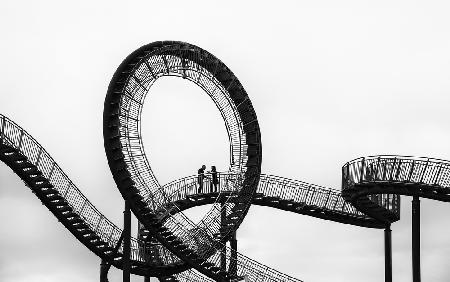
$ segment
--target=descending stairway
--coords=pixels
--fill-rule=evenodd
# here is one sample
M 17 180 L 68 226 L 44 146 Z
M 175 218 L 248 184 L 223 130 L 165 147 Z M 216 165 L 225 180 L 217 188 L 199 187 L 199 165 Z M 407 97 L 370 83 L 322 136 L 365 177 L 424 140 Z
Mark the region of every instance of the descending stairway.
M 98 256 L 118 268 L 122 268 L 122 230 L 114 224 L 96 209 L 94 205 L 88 200 L 67 176 L 42 146 L 23 129 L 5 116 L 0 115 L 0 160 L 11 168 L 54 215 L 81 243 Z M 140 275 L 156 275 L 176 273 L 187 268 L 179 263 L 175 256 L 158 264 L 151 263 L 152 259 L 145 247 L 143 241 L 133 238 L 131 243 L 132 247 L 131 257 L 132 263 L 132 273 Z

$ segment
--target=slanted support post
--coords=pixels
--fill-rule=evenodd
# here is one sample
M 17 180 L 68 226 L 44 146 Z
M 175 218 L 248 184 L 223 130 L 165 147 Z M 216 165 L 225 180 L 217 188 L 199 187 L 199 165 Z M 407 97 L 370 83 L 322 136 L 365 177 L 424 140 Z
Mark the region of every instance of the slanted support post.
M 420 201 L 419 196 L 415 195 L 412 201 L 412 270 L 413 282 L 421 282 L 420 256 Z
M 385 282 L 392 282 L 392 241 L 390 224 L 389 224 L 385 227 L 384 234 L 384 242 L 385 262 Z
M 108 263 L 103 259 L 101 260 L 100 269 L 100 282 L 108 282 L 108 278 L 107 278 L 109 267 Z
M 129 201 L 125 200 L 124 221 L 124 226 L 123 233 L 124 231 L 123 244 L 123 282 L 130 282 L 130 276 L 131 264 L 130 260 L 131 246 L 131 216 L 130 205 Z

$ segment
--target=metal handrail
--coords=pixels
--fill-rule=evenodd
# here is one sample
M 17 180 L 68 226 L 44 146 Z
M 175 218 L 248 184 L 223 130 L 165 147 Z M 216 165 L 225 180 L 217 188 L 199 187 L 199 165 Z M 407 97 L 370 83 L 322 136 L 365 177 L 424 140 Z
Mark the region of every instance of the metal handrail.
M 355 216 L 357 217 L 368 218 L 366 215 L 359 211 L 352 205 L 344 199 L 338 190 L 330 189 L 325 187 L 287 178 L 271 175 L 262 174 L 259 186 L 258 185 L 257 193 L 262 193 L 266 196 L 271 196 L 286 200 L 291 200 L 295 202 L 302 203 L 311 206 L 315 206 L 332 211 L 336 211 Z
M 329 210 L 336 212 L 340 212 L 358 217 L 369 218 L 368 216 L 359 211 L 352 205 L 343 198 L 340 191 L 313 184 L 308 183 L 301 181 L 273 175 L 261 174 L 260 181 L 256 193 L 262 194 L 266 197 L 276 197 L 283 200 L 291 200 L 294 202 Z M 184 183 L 190 179 L 196 188 L 197 187 L 195 181 L 196 175 L 185 177 L 175 180 L 163 186 L 167 190 L 171 189 L 173 196 L 168 196 L 171 201 L 183 200 L 188 196 L 198 195 L 198 189 L 188 189 L 189 185 L 184 186 L 179 183 Z M 209 191 L 212 192 L 226 192 L 230 190 L 223 188 L 227 186 L 219 184 L 219 191 Z
M 379 159 L 377 158 L 385 159 L 389 159 L 394 158 L 398 159 L 419 160 L 429 160 L 435 162 L 445 163 L 450 165 L 450 161 L 448 160 L 441 159 L 437 158 L 424 157 L 416 156 L 404 155 L 386 154 L 382 154 L 380 155 L 374 155 L 363 157 L 359 157 L 349 161 L 348 162 L 344 164 L 344 166 L 348 164 L 353 163 L 359 161 L 363 159 Z
M 379 156 L 375 156 L 359 158 L 347 163 L 343 167 L 343 190 L 348 189 L 353 184 L 364 182 L 380 181 L 399 182 L 419 183 L 427 185 L 436 185 L 444 187 L 450 187 L 450 179 L 442 176 L 450 176 L 450 162 L 445 160 L 430 158 L 399 156 L 390 156 L 383 155 Z
M 445 188 L 450 188 L 450 162 L 445 160 L 430 158 L 390 155 L 380 155 L 358 158 L 353 160 L 345 164 L 342 168 L 342 190 L 345 191 L 351 189 L 357 184 L 372 183 L 382 183 L 417 184 L 431 186 L 439 186 Z M 384 194 L 380 195 L 375 194 L 367 196 L 371 201 L 382 207 L 393 212 L 398 216 L 400 212 L 400 196 L 397 194 Z
M 4 115 L 0 114 L 1 129 L 0 133 L 1 139 L 3 144 L 11 146 L 17 150 L 27 158 L 29 162 L 36 166 L 55 188 L 64 198 L 76 214 L 80 216 L 95 234 L 99 236 L 109 247 L 114 248 L 117 243 L 122 232 L 122 230 L 113 223 L 97 209 L 75 185 L 50 155 L 32 136 L 13 121 Z M 144 262 L 144 258 L 141 254 L 145 253 L 145 247 L 144 242 L 132 237 L 130 259 Z M 119 250 L 121 253 L 122 246 Z

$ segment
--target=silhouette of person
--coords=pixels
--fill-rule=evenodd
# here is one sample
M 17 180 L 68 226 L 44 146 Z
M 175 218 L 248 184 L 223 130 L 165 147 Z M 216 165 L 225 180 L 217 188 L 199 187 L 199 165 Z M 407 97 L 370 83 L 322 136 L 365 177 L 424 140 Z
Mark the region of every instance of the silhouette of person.
M 211 187 L 211 192 L 218 192 L 217 185 L 218 187 L 219 182 L 218 178 L 218 174 L 215 166 L 211 166 L 211 174 L 212 178 Z
M 204 166 L 203 164 L 202 166 L 198 171 L 198 176 L 197 180 L 199 188 L 198 189 L 198 193 L 202 193 L 203 189 L 203 185 L 204 179 L 205 177 L 204 172 L 206 168 L 205 164 Z

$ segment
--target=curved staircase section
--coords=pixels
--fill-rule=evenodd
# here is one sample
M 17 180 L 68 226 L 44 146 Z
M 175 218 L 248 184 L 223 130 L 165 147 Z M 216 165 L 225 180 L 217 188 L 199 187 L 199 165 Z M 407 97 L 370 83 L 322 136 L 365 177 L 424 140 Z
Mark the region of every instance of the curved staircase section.
M 450 202 L 450 162 L 443 160 L 428 158 L 421 158 L 405 156 L 381 155 L 359 158 L 351 161 L 345 164 L 342 169 L 342 193 L 345 199 L 349 201 L 360 210 L 373 217 L 388 223 L 392 222 L 399 219 L 400 207 L 400 200 L 399 195 L 416 196 L 446 202 Z
M 101 258 L 118 268 L 122 268 L 122 230 L 97 210 L 93 204 L 86 198 L 48 153 L 37 141 L 22 128 L 5 116 L 0 115 L 0 160 L 12 169 L 25 183 L 58 220 L 84 245 L 91 251 Z M 132 250 L 130 256 L 132 263 L 132 273 L 140 275 L 164 275 L 178 272 L 188 268 L 179 264 L 175 256 L 168 256 L 160 263 L 152 263 L 152 257 L 149 249 L 145 247 L 144 242 L 132 237 L 131 245 Z

